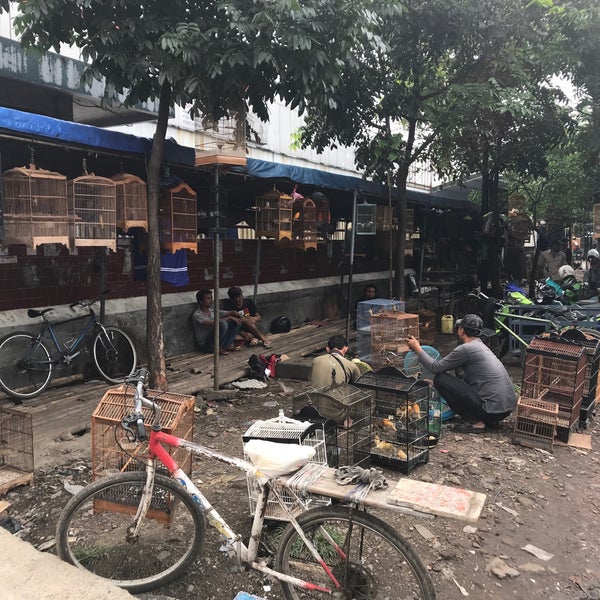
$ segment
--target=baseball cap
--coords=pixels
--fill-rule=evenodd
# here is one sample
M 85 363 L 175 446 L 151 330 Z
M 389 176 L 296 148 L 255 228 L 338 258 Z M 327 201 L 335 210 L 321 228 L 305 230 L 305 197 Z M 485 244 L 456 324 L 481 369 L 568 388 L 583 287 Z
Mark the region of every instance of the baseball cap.
M 228 291 L 228 295 L 230 298 L 234 298 L 238 296 L 243 294 L 243 293 L 240 287 L 236 286 L 231 286 Z
M 466 314 L 463 318 L 456 321 L 456 327 L 462 327 L 468 334 L 472 336 L 477 337 L 481 334 L 483 327 L 483 322 L 481 318 L 477 315 L 473 314 Z

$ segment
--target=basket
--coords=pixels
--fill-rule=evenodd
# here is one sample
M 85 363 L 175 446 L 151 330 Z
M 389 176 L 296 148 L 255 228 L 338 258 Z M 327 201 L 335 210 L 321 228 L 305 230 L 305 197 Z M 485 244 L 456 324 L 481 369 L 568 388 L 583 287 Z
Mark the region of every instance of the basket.
M 244 443 L 256 439 L 280 443 L 298 444 L 304 446 L 312 446 L 315 450 L 315 454 L 309 462 L 292 476 L 289 480 L 297 481 L 299 486 L 308 484 L 316 479 L 327 466 L 327 459 L 323 425 L 300 421 L 284 417 L 282 411 L 278 417 L 263 421 L 258 421 L 251 425 L 242 438 Z M 295 493 L 285 487 L 274 483 L 275 489 L 282 499 L 287 509 L 295 516 L 309 508 L 327 505 L 331 502 L 330 498 L 302 492 Z M 248 493 L 251 516 L 255 513 L 261 488 L 259 481 L 249 472 L 247 476 Z M 288 517 L 276 499 L 268 499 L 264 518 L 279 521 L 287 521 Z M 248 460 L 245 450 L 244 458 Z

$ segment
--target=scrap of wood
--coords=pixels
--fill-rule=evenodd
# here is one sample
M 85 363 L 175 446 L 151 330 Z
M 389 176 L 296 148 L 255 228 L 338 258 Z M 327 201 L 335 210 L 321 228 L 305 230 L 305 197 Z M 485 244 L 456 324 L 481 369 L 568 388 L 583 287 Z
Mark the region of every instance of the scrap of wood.
M 11 503 L 7 501 L 3 500 L 1 501 L 0 502 L 0 515 L 1 515 L 6 512 L 7 512 L 11 505 Z

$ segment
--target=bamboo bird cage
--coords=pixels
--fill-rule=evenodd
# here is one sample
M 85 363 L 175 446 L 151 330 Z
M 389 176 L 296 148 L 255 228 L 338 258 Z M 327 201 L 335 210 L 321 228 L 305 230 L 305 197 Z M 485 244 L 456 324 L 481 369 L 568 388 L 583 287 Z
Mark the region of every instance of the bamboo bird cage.
M 160 249 L 174 253 L 181 249 L 187 249 L 197 253 L 197 193 L 184 183 L 180 183 L 172 187 L 162 189 L 159 206 Z
M 122 172 L 112 176 L 111 179 L 115 184 L 116 194 L 116 226 L 126 232 L 131 228 L 138 227 L 148 231 L 147 192 L 147 187 L 145 182 L 140 178 L 134 175 Z
M 317 248 L 316 206 L 312 199 L 306 198 L 296 200 L 293 204 L 293 223 L 292 227 L 293 241 L 293 246 L 305 250 Z
M 19 167 L 8 170 L 2 174 L 3 194 L 2 209 L 4 224 L 4 232 L 2 240 L 4 244 L 24 244 L 33 251 L 40 244 L 58 244 L 69 245 L 69 214 L 67 196 L 67 180 L 65 175 L 37 168 L 32 159 L 30 167 Z
M 293 200 L 291 196 L 281 193 L 276 189 L 274 189 L 256 198 L 256 234 L 257 238 L 272 238 L 276 241 L 288 240 L 291 241 L 292 235 Z

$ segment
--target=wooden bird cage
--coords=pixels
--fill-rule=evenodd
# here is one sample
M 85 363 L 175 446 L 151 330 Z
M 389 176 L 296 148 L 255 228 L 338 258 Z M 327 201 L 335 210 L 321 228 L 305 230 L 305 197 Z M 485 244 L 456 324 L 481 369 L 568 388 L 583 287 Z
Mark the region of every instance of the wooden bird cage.
M 316 208 L 315 202 L 308 198 L 297 199 L 293 204 L 293 223 L 292 227 L 293 241 L 293 246 L 305 250 L 317 248 Z
M 74 247 L 105 246 L 116 252 L 116 195 L 115 184 L 111 179 L 87 173 L 84 165 L 84 175 L 68 181 L 67 192 L 73 225 L 72 234 Z
M 286 239 L 291 241 L 292 235 L 293 200 L 291 196 L 280 193 L 278 190 L 274 189 L 256 198 L 256 234 L 257 238 L 272 238 L 278 241 Z
M 130 228 L 138 227 L 148 231 L 147 192 L 146 183 L 140 178 L 134 175 L 126 173 L 119 173 L 110 178 L 115 183 L 116 195 L 116 226 L 126 232 Z
M 33 251 L 40 244 L 60 244 L 69 245 L 69 215 L 67 195 L 67 179 L 65 175 L 37 168 L 33 163 L 28 167 L 20 167 L 7 170 L 2 176 L 3 193 L 2 210 L 4 222 L 4 232 L 2 240 L 3 244 L 24 244 Z
M 161 249 L 174 253 L 181 249 L 187 249 L 196 253 L 197 249 L 197 194 L 193 189 L 184 183 L 180 183 L 174 187 L 162 189 L 159 205 L 159 218 L 160 240 Z

